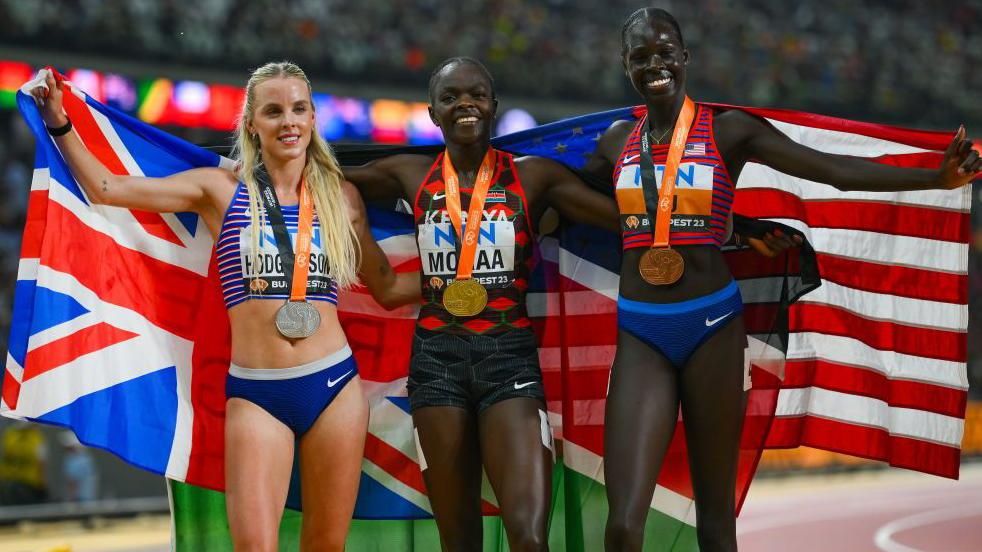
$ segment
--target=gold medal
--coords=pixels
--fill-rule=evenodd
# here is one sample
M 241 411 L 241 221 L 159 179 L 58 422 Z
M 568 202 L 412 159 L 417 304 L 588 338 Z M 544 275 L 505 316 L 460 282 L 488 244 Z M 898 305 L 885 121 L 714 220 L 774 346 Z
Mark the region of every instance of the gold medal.
M 684 272 L 684 259 L 676 250 L 669 248 L 653 248 L 646 251 L 642 256 L 639 262 L 639 271 L 642 278 L 651 285 L 668 285 L 677 282 Z
M 448 285 L 443 295 L 443 305 L 450 314 L 460 317 L 469 317 L 477 315 L 485 309 L 488 299 L 487 290 L 476 280 L 472 278 L 455 280 Z

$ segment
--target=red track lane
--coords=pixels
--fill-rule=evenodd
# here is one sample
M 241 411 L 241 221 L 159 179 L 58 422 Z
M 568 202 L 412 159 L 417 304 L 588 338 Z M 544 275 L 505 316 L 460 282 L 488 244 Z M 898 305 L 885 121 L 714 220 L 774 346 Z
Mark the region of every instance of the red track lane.
M 955 481 L 898 469 L 833 476 L 815 476 L 804 479 L 784 480 L 758 480 L 751 488 L 749 497 L 737 522 L 739 546 L 742 552 L 794 551 L 799 552 L 863 552 L 872 551 L 895 552 L 957 552 L 982 551 L 982 463 L 962 465 L 961 480 Z

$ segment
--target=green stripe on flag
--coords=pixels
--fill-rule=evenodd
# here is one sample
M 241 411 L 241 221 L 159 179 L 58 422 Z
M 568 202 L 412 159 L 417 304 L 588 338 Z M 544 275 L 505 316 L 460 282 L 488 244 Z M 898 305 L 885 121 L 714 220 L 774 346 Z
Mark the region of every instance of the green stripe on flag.
M 590 552 L 603 550 L 604 525 L 608 511 L 603 485 L 591 478 L 561 465 L 557 465 L 554 474 L 553 508 L 550 517 L 549 548 L 554 552 Z M 175 531 L 175 549 L 179 552 L 214 551 L 232 551 L 226 518 L 224 495 L 218 492 L 171 481 L 172 513 Z M 348 537 L 346 552 L 426 552 L 440 550 L 439 539 L 435 524 L 432 520 L 354 520 Z M 695 528 L 652 508 L 647 519 L 644 550 L 652 552 L 685 552 L 698 550 Z M 280 551 L 299 550 L 301 513 L 286 509 L 280 528 Z M 487 516 L 484 522 L 484 551 L 508 551 L 508 546 L 500 518 Z

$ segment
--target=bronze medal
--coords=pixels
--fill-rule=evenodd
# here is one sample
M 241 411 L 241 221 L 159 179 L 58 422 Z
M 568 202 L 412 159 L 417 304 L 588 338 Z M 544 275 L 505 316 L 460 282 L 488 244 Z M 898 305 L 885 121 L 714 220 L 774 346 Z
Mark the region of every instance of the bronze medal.
M 648 250 L 642 255 L 638 266 L 641 277 L 651 285 L 666 285 L 673 284 L 679 280 L 684 271 L 684 259 L 676 250 L 669 248 L 653 248 Z
M 651 217 L 653 232 L 651 247 L 640 258 L 638 267 L 641 278 L 651 285 L 669 285 L 679 281 L 684 271 L 684 258 L 670 247 L 670 238 L 672 211 L 679 164 L 683 156 L 688 134 L 696 112 L 695 102 L 686 97 L 677 117 L 666 158 L 660 186 L 657 180 L 649 142 L 650 122 L 645 118 L 645 124 L 649 124 L 649 129 L 640 134 L 640 173 L 642 184 L 641 189 L 618 190 L 618 204 L 622 205 L 623 223 L 627 230 L 636 230 L 642 217 Z
M 460 317 L 469 317 L 477 315 L 484 310 L 487 305 L 488 299 L 487 290 L 476 280 L 472 278 L 455 280 L 448 285 L 443 295 L 443 305 L 450 314 Z

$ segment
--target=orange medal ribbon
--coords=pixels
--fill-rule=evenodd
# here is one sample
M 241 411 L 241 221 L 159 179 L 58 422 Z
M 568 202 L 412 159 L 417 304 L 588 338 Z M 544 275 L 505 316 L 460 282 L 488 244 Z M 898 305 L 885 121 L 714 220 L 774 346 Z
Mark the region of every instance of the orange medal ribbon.
M 695 104 L 689 97 L 685 97 L 684 103 L 676 121 L 667 155 L 664 172 L 658 194 L 658 198 L 655 213 L 653 242 L 650 250 L 646 251 L 639 262 L 639 271 L 644 280 L 654 285 L 663 285 L 676 283 L 684 271 L 684 261 L 681 255 L 670 248 L 670 224 L 679 164 L 683 155 L 689 131 L 695 115 Z M 651 158 L 648 131 L 646 127 L 641 137 L 641 155 L 642 185 L 647 188 L 656 186 L 654 167 Z
M 312 239 L 313 215 L 313 200 L 305 181 L 301 181 L 301 185 L 298 224 L 296 243 L 294 250 L 295 255 L 290 301 L 304 301 L 306 297 Z
M 456 316 L 473 316 L 483 311 L 487 303 L 487 291 L 481 284 L 472 278 L 474 260 L 477 248 L 484 204 L 493 174 L 495 154 L 493 149 L 489 148 L 478 171 L 471 198 L 466 222 L 461 219 L 462 212 L 461 207 L 458 175 L 453 166 L 448 152 L 444 151 L 443 164 L 443 175 L 446 191 L 446 208 L 459 240 L 460 247 L 455 280 L 449 284 L 443 295 L 443 303 L 448 312 Z

